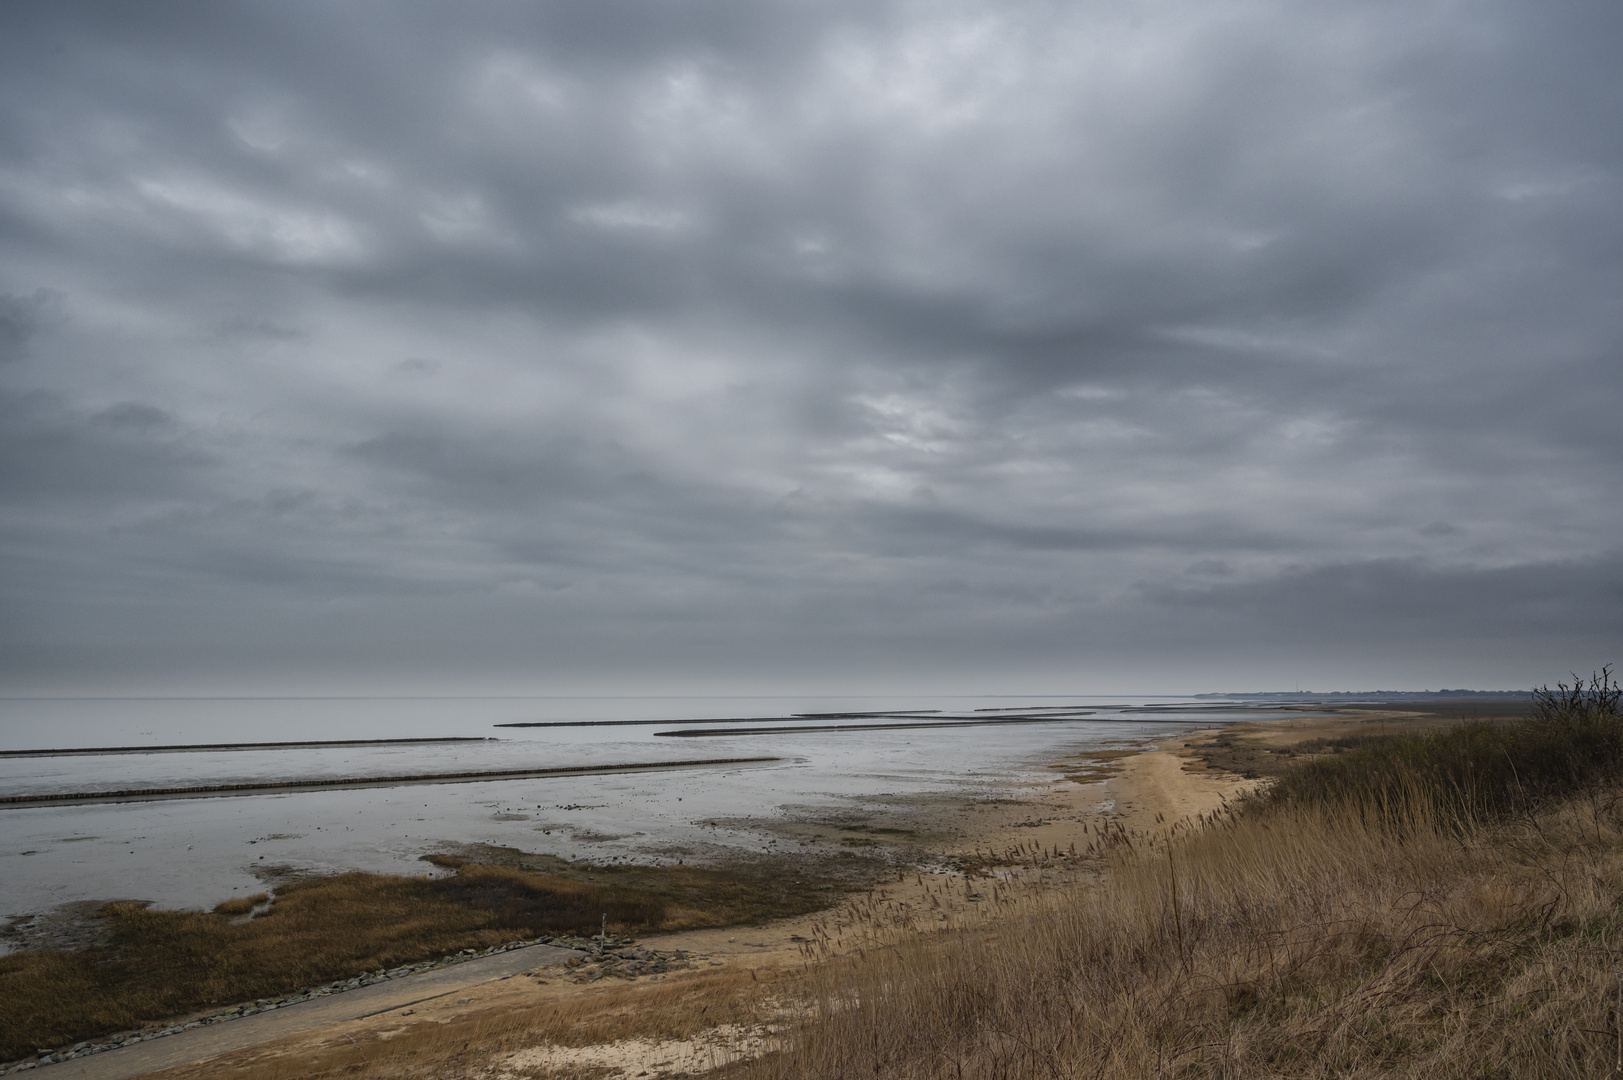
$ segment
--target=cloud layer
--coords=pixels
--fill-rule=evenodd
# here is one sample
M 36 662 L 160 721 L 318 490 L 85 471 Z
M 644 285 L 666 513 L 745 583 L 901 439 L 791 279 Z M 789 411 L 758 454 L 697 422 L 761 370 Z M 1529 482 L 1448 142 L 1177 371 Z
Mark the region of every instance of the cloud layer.
M 1604 2 L 1354 2 L 668 3 L 594 0 L 591 4 L 16 4 L 0 47 L 0 672 L 13 693 L 116 689 L 966 689 L 1059 691 L 1394 685 L 1523 685 L 1619 658 L 1623 639 L 1623 372 L 1622 68 L 1623 10 Z

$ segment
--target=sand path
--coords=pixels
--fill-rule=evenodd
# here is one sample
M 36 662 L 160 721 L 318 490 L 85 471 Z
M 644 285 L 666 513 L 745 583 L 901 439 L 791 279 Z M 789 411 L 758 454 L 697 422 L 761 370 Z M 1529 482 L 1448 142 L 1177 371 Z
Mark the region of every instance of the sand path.
M 108 1080 L 124 1080 L 344 1022 L 360 1020 L 440 999 L 471 988 L 562 961 L 578 953 L 549 945 L 535 945 L 308 1001 L 240 1019 L 191 1030 L 86 1057 L 44 1066 L 48 1076 Z

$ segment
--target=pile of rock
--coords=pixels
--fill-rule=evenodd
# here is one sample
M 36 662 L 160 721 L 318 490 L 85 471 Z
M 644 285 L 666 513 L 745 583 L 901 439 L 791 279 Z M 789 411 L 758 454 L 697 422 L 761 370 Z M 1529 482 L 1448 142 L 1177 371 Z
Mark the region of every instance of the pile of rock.
M 632 980 L 645 975 L 660 975 L 692 966 L 689 955 L 685 950 L 663 953 L 640 947 L 635 947 L 634 943 L 601 946 L 594 942 L 585 956 L 569 958 L 566 962 L 568 969 L 575 972 L 575 982 L 588 982 L 610 977 Z

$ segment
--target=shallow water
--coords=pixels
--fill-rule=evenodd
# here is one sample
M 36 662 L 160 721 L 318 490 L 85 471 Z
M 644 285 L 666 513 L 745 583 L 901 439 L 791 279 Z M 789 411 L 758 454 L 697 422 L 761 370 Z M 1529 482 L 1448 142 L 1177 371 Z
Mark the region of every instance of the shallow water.
M 0 915 L 35 913 L 72 901 L 130 897 L 173 907 L 208 906 L 232 895 L 260 891 L 269 871 L 428 873 L 420 855 L 461 844 L 483 843 L 588 860 L 676 861 L 718 853 L 787 850 L 765 827 L 791 813 L 878 808 L 896 797 L 953 791 L 989 795 L 1051 774 L 1046 765 L 1058 756 L 1117 746 L 1220 720 L 1196 710 L 1157 713 L 1158 724 L 1116 710 L 1141 698 L 782 699 L 535 698 L 531 699 L 341 699 L 0 701 L 0 749 L 129 746 L 232 741 L 499 736 L 490 742 L 0 758 L 0 795 L 662 761 L 773 755 L 777 762 L 653 771 L 29 808 L 0 808 Z M 1096 708 L 1094 721 L 962 728 L 791 732 L 678 740 L 654 734 L 692 720 L 893 709 L 942 709 L 959 716 L 977 709 L 1046 706 Z M 657 718 L 657 726 L 493 728 L 499 722 Z

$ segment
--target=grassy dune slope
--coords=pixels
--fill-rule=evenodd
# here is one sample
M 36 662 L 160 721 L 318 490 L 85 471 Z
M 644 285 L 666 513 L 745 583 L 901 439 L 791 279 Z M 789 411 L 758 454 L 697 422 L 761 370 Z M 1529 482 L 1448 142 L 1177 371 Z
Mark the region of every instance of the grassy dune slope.
M 1149 843 L 1109 833 L 1096 850 L 1105 882 L 1038 890 L 1010 899 L 996 931 L 901 940 L 816 971 L 809 1018 L 789 1049 L 738 1069 L 749 1078 L 882 1077 L 1588 1077 L 1611 1074 L 1623 1061 L 1618 972 L 1623 965 L 1623 744 L 1616 688 L 1605 674 L 1589 685 L 1543 694 L 1532 719 L 1503 729 L 1463 728 L 1439 734 L 1377 740 L 1287 772 L 1268 793 L 1229 813 Z

